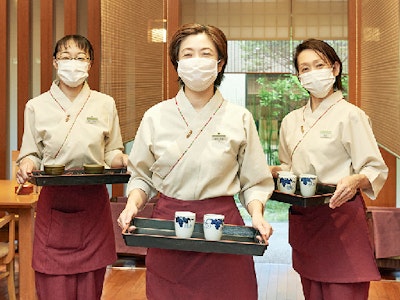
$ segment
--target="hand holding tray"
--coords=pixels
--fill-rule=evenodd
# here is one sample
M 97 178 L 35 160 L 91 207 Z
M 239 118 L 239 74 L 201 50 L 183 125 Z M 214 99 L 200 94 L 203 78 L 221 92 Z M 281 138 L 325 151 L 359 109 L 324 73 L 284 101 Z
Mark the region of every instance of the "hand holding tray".
M 270 199 L 294 205 L 305 207 L 309 207 L 318 205 L 322 205 L 328 203 L 333 194 L 336 189 L 336 185 L 330 185 L 317 183 L 316 192 L 315 196 L 307 197 L 302 196 L 298 188 L 296 190 L 294 194 L 290 194 L 284 193 L 278 190 L 274 190 L 274 191 Z M 276 177 L 275 180 L 276 182 Z
M 174 222 L 167 220 L 142 218 L 136 217 L 132 223 L 136 228 L 134 232 L 130 233 L 123 233 L 123 237 L 127 246 L 138 246 L 150 248 L 157 248 L 178 250 L 185 251 L 208 252 L 218 253 L 241 254 L 262 256 L 268 245 L 259 242 L 256 238 L 257 232 L 254 228 L 245 226 L 232 225 L 224 224 L 222 239 L 218 241 L 213 241 L 205 240 L 202 223 L 196 223 L 193 234 L 191 238 L 179 238 L 175 236 Z

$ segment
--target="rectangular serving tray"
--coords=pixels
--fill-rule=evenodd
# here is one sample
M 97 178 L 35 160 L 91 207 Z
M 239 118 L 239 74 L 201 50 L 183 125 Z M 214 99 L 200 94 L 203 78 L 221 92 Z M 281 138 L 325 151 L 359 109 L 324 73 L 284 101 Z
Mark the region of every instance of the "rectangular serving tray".
M 131 175 L 127 173 L 125 168 L 120 169 L 105 169 L 102 174 L 85 174 L 83 169 L 73 169 L 67 170 L 61 175 L 48 175 L 43 171 L 34 171 L 29 181 L 30 182 L 38 186 L 48 186 L 71 185 L 84 185 L 107 184 L 112 184 L 125 183 L 129 181 L 130 176 Z
M 246 226 L 228 225 L 224 225 L 222 239 L 219 241 L 209 241 L 204 239 L 203 227 L 202 223 L 196 223 L 193 234 L 191 238 L 179 238 L 175 236 L 174 222 L 167 220 L 144 218 L 135 217 L 131 224 L 137 227 L 133 233 L 123 233 L 123 237 L 127 246 L 137 246 L 151 248 L 156 248 L 187 251 L 236 254 L 262 256 L 268 245 L 259 242 L 256 238 L 257 232 L 254 228 Z
M 309 207 L 318 205 L 322 205 L 328 203 L 334 192 L 336 188 L 336 185 L 317 184 L 316 191 L 316 195 L 309 197 L 303 197 L 301 194 L 299 189 L 297 187 L 295 194 L 290 194 L 284 193 L 278 190 L 274 190 L 274 191 L 270 199 L 294 205 L 305 207 Z

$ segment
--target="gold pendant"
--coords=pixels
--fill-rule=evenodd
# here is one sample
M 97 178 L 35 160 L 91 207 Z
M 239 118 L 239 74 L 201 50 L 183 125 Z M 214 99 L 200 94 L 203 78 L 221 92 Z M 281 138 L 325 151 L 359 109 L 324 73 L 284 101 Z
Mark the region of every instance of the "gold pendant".
M 67 115 L 65 121 L 66 122 L 68 122 L 70 118 L 70 115 Z
M 192 132 L 192 130 L 189 130 L 189 131 L 186 136 L 186 138 L 189 138 L 191 136 Z

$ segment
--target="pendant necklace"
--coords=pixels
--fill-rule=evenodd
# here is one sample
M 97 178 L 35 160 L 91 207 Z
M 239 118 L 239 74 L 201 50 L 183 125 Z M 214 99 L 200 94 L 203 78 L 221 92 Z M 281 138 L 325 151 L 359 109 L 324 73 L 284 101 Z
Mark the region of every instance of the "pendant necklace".
M 82 111 L 89 99 L 91 95 L 91 93 L 90 91 L 85 101 L 82 106 L 78 112 L 63 141 L 61 145 L 56 153 L 54 157 L 55 159 L 59 154 L 60 152 L 67 140 L 73 128 L 78 117 Z M 56 99 L 51 92 L 50 90 L 49 92 L 52 97 L 61 108 L 65 113 L 66 111 Z M 68 113 L 65 120 L 65 122 L 68 122 L 70 118 L 70 116 Z
M 200 131 L 195 138 L 196 139 L 208 124 L 223 104 L 223 99 L 216 109 L 205 123 L 200 130 Z M 189 129 L 189 124 L 183 114 L 177 102 L 176 96 L 175 99 L 175 103 L 178 110 L 184 122 Z M 192 134 L 193 132 L 190 128 L 186 135 L 186 138 L 189 138 Z
M 51 96 L 53 99 L 66 114 L 65 122 L 69 122 L 71 115 L 67 113 L 65 109 L 54 96 L 51 91 L 51 89 L 49 92 Z M 83 105 L 79 111 L 77 115 L 77 118 L 83 109 L 89 98 L 91 93 L 89 91 L 89 93 L 86 100 L 85 101 Z
M 170 174 L 171 172 L 175 167 L 182 159 L 203 131 L 205 127 L 209 124 L 212 119 L 221 107 L 224 101 L 223 99 L 222 99 L 220 104 L 205 123 L 197 134 L 187 147 L 182 153 L 175 163 L 172 166 L 166 175 L 166 176 Z M 179 107 L 176 97 L 175 98 L 175 103 L 180 114 L 183 120 L 187 127 L 189 127 L 189 125 Z M 189 138 L 192 134 L 192 130 L 189 130 L 189 131 L 186 136 L 186 138 Z

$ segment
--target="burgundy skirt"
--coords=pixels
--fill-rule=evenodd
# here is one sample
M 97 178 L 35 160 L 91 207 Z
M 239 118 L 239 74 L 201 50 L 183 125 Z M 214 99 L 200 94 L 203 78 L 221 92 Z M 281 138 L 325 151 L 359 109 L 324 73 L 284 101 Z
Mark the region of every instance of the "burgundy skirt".
M 227 300 L 236 299 L 257 300 L 257 283 L 252 256 L 244 255 L 194 252 L 149 248 L 146 258 L 146 292 L 149 300 L 160 299 L 188 299 L 195 300 L 214 299 Z M 188 210 L 196 213 L 196 221 L 202 223 L 204 213 L 216 213 L 225 215 L 225 224 L 245 225 L 232 196 L 228 196 L 202 200 L 184 201 L 171 198 L 161 194 L 153 212 L 153 218 L 173 220 L 176 210 Z
M 362 196 L 357 194 L 354 200 L 347 203 L 338 208 L 332 209 L 327 205 L 306 208 L 295 206 L 291 206 L 289 217 L 289 241 L 292 247 L 293 267 L 301 276 L 315 281 L 335 283 L 347 283 L 364 282 L 381 279 L 376 263 L 368 229 L 364 202 Z
M 42 188 L 39 198 L 35 223 L 35 230 L 33 250 L 33 268 L 37 271 L 45 274 L 64 275 L 82 273 L 99 269 L 113 263 L 117 258 L 116 254 L 115 243 L 108 192 L 105 185 L 83 185 L 81 186 L 46 186 Z

